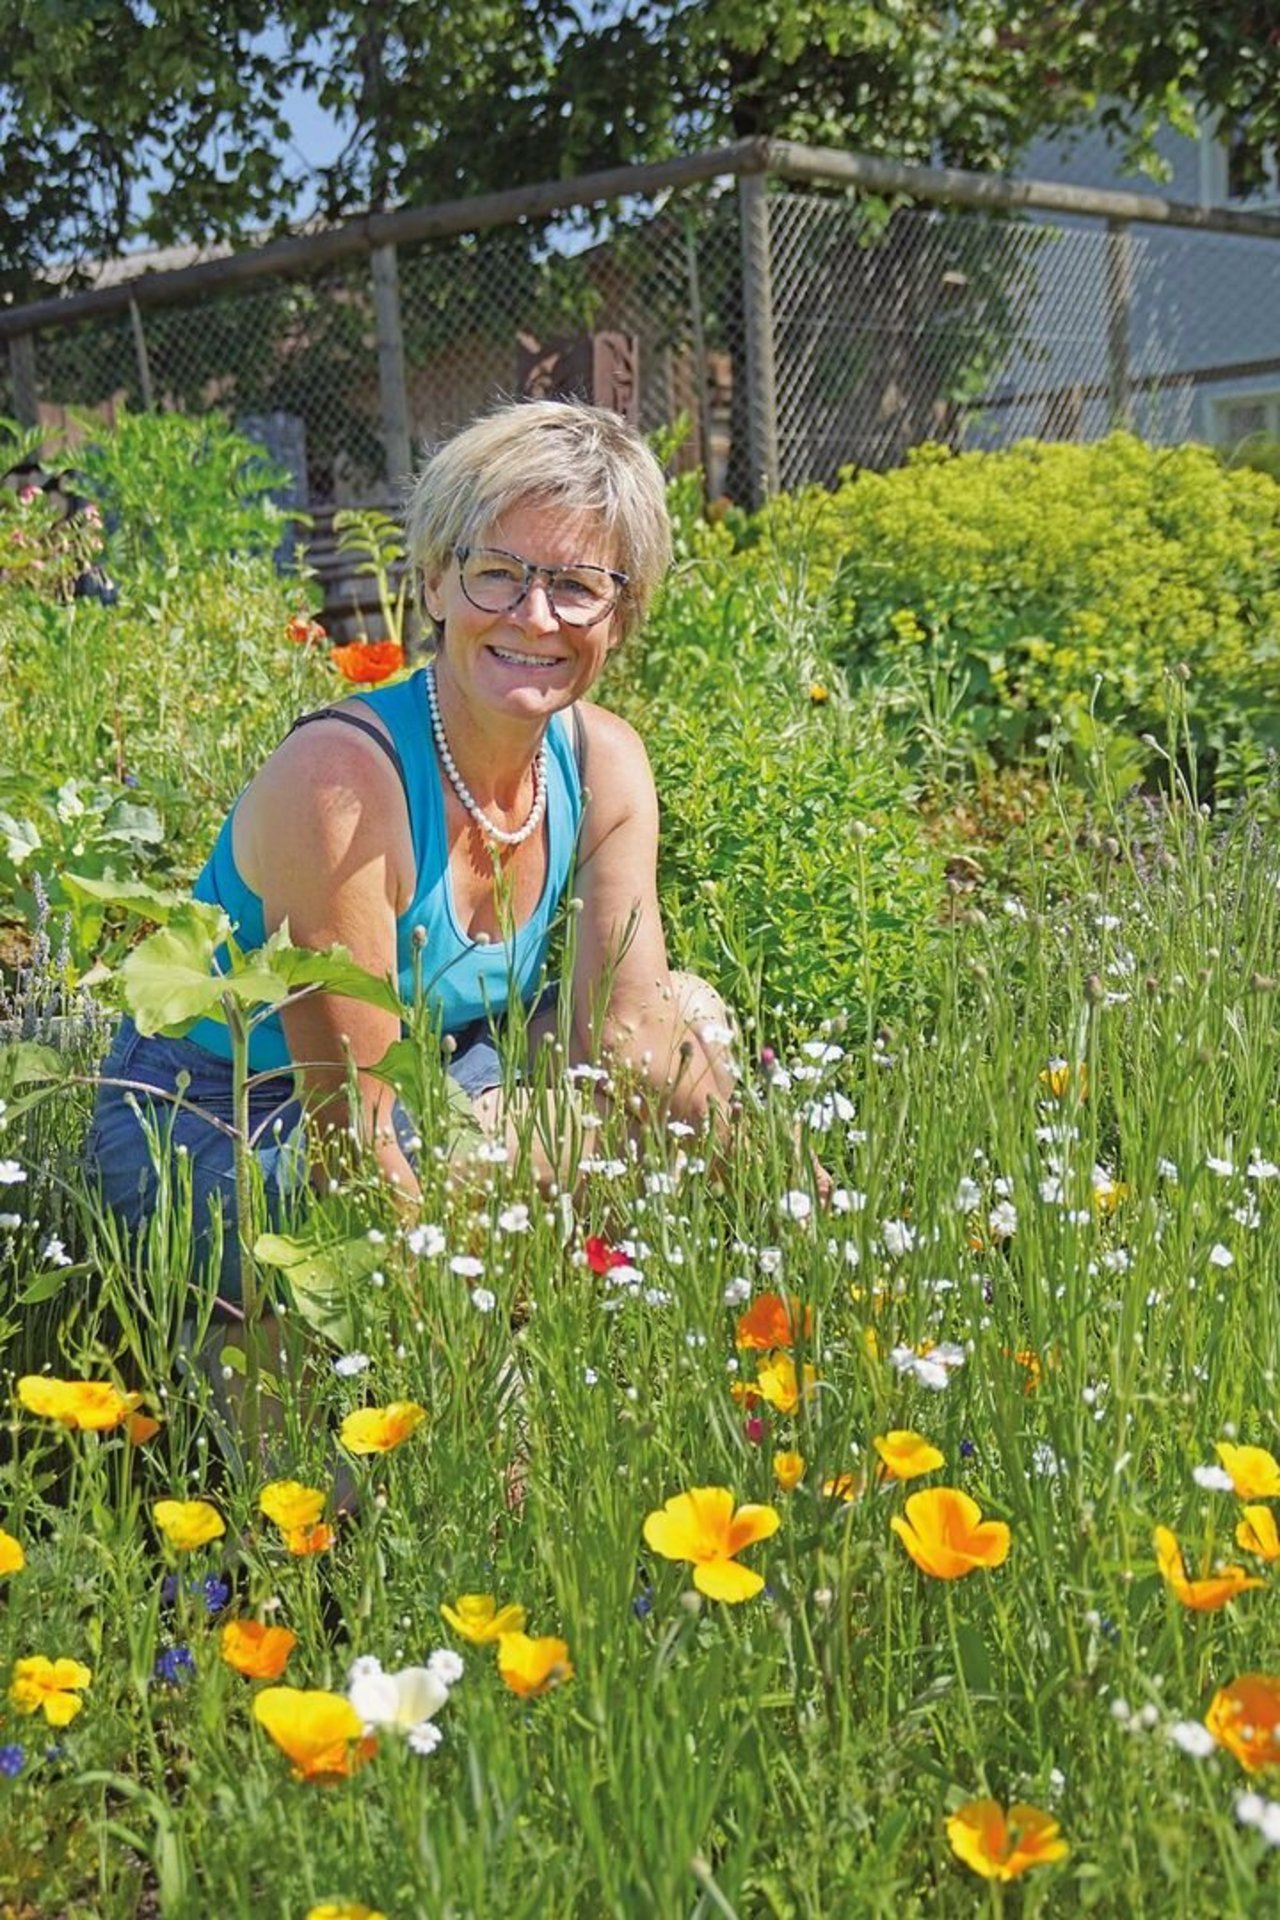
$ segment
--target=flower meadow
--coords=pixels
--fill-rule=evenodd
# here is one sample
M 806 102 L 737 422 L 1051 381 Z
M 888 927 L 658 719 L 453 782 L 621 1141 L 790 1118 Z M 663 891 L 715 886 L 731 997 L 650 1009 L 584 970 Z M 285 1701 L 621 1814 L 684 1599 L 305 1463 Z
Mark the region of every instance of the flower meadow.
M 255 1273 L 279 1306 L 269 1339 L 217 1320 L 190 1282 L 191 1199 L 178 1167 L 143 1243 L 126 1246 L 79 1176 L 77 1156 L 110 1010 L 132 991 L 121 958 L 141 938 L 120 863 L 75 932 L 37 919 L 0 1062 L 0 1910 L 18 1915 L 513 1916 L 1258 1915 L 1280 1888 L 1280 1123 L 1277 1116 L 1280 835 L 1274 779 L 1203 802 L 1173 733 L 1161 782 L 1117 792 L 1108 741 L 1068 785 L 1051 748 L 1008 769 L 921 759 L 896 703 L 841 676 L 824 608 L 784 581 L 795 656 L 751 651 L 759 556 L 723 677 L 770 689 L 776 736 L 852 795 L 841 841 L 815 846 L 813 914 L 855 941 L 849 976 L 806 975 L 804 946 L 747 990 L 752 922 L 770 906 L 745 880 L 724 961 L 737 983 L 739 1101 L 727 1150 L 661 1124 L 634 1139 L 587 1073 L 552 1066 L 540 1119 L 575 1149 L 562 1190 L 540 1193 L 521 1157 L 448 1154 L 430 1124 L 439 1085 L 422 1072 L 423 1208 L 407 1222 L 357 1160 L 255 1249 Z M 199 825 L 229 795 L 285 708 L 331 698 L 345 668 L 300 639 L 297 583 L 231 577 L 204 628 L 225 637 L 236 593 L 259 622 L 257 648 L 213 646 L 162 570 L 139 576 L 136 618 L 117 614 L 0 594 L 0 643 L 38 718 L 32 752 L 107 784 L 118 752 L 156 800 L 176 881 L 199 861 Z M 689 577 L 670 621 L 615 694 L 637 720 L 680 680 L 704 700 L 716 662 L 681 654 Z M 676 797 L 677 828 L 739 830 L 739 794 L 709 770 Z M 75 666 L 56 712 L 48 649 L 75 641 Z

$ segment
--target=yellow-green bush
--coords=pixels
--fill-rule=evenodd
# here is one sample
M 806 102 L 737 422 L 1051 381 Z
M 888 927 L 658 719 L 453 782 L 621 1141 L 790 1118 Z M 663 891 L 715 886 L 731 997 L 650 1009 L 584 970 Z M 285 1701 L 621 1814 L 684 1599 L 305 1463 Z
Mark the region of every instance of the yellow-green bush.
M 907 468 L 886 474 L 857 473 L 829 495 L 814 490 L 776 503 L 760 518 L 756 565 L 773 552 L 808 550 L 810 577 L 833 593 L 837 656 L 853 671 L 946 664 L 967 689 L 967 722 L 976 743 L 1014 754 L 1055 720 L 1077 742 L 1091 737 L 1090 712 L 1133 732 L 1162 731 L 1171 671 L 1186 683 L 1186 711 L 1197 747 L 1211 754 L 1280 744 L 1280 487 L 1264 472 L 1226 470 L 1211 450 L 1194 444 L 1157 450 L 1124 433 L 1089 446 L 1025 442 L 1004 453 L 951 455 L 939 448 L 921 449 Z

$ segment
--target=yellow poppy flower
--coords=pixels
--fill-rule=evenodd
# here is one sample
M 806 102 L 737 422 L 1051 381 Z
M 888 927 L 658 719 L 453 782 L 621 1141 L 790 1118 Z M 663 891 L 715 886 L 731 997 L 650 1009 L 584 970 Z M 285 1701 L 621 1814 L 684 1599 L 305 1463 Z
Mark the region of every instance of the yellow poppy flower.
M 391 1451 L 409 1437 L 426 1417 L 425 1409 L 415 1402 L 395 1402 L 384 1408 L 366 1408 L 351 1412 L 343 1420 L 340 1431 L 341 1443 L 351 1452 L 358 1454 L 384 1453 Z
M 693 1585 L 709 1598 L 735 1603 L 752 1598 L 765 1584 L 759 1572 L 737 1565 L 736 1555 L 750 1545 L 770 1537 L 780 1526 L 780 1517 L 772 1506 L 747 1504 L 735 1510 L 733 1493 L 725 1488 L 713 1486 L 692 1489 L 669 1499 L 661 1510 L 650 1513 L 643 1524 L 643 1537 L 652 1550 L 666 1558 L 694 1564 Z
M 1175 1535 L 1167 1527 L 1157 1526 L 1153 1534 L 1159 1572 L 1179 1602 L 1191 1611 L 1215 1611 L 1244 1591 L 1265 1586 L 1264 1580 L 1248 1574 L 1242 1567 L 1226 1567 L 1214 1574 L 1194 1579 L 1187 1576 L 1182 1553 Z
M 141 1393 L 124 1393 L 108 1381 L 64 1381 L 50 1376 L 28 1375 L 18 1381 L 19 1402 L 30 1412 L 57 1421 L 71 1429 L 106 1432 L 122 1424 L 141 1401 Z
M 1236 1542 L 1243 1550 L 1270 1562 L 1280 1559 L 1280 1536 L 1272 1509 L 1263 1505 L 1246 1505 L 1243 1510 L 1241 1519 L 1236 1529 Z
M 981 1877 L 1007 1883 L 1034 1867 L 1062 1860 L 1070 1852 L 1067 1842 L 1061 1838 L 1059 1823 L 1045 1812 L 1020 1802 L 1011 1806 L 1006 1814 L 995 1800 L 981 1799 L 965 1803 L 945 1822 L 949 1843 L 957 1857 Z
M 9 1692 L 10 1701 L 19 1712 L 30 1714 L 42 1709 L 47 1723 L 56 1727 L 66 1727 L 84 1706 L 79 1694 L 91 1684 L 92 1671 L 80 1662 L 67 1658 L 52 1660 L 40 1655 L 17 1660 L 14 1665 Z
M 294 1778 L 309 1779 L 344 1776 L 353 1773 L 376 1749 L 376 1739 L 364 1735 L 362 1720 L 346 1696 L 323 1691 L 276 1687 L 261 1690 L 253 1699 L 253 1716 L 294 1764 Z
M 292 1480 L 270 1482 L 262 1488 L 259 1498 L 259 1507 L 264 1516 L 286 1532 L 296 1528 L 313 1526 L 319 1519 L 325 1504 L 325 1493 Z
M 206 1501 L 196 1500 L 162 1500 L 153 1504 L 152 1513 L 156 1524 L 173 1547 L 180 1551 L 194 1550 L 225 1535 L 225 1523 L 215 1508 Z
M 510 1632 L 499 1635 L 497 1659 L 499 1674 L 508 1688 L 522 1697 L 537 1696 L 570 1679 L 574 1675 L 567 1642 L 555 1637 L 531 1637 L 522 1632 Z
M 979 1568 L 995 1569 L 1006 1560 L 1011 1544 L 1010 1528 L 1003 1522 L 983 1520 L 977 1503 L 961 1490 L 943 1487 L 920 1491 L 907 1499 L 904 1518 L 894 1515 L 889 1523 L 918 1567 L 934 1578 L 957 1579 Z
M 825 1479 L 822 1484 L 822 1494 L 827 1498 L 840 1500 L 846 1503 L 851 1503 L 860 1499 L 865 1489 L 865 1480 L 861 1474 L 845 1471 L 831 1478 Z
M 21 1544 L 4 1530 L 0 1529 L 0 1576 L 8 1575 L 21 1570 L 25 1565 L 25 1555 Z
M 440 1609 L 441 1615 L 457 1635 L 472 1644 L 481 1645 L 496 1642 L 503 1634 L 523 1632 L 526 1622 L 526 1609 L 518 1604 L 509 1604 L 499 1607 L 493 1596 L 472 1594 L 459 1595 L 454 1608 L 442 1602 Z
M 220 1637 L 220 1650 L 223 1661 L 248 1678 L 275 1680 L 279 1679 L 298 1638 L 287 1626 L 269 1625 L 250 1620 L 233 1620 L 223 1626 Z
M 807 1363 L 803 1366 L 802 1377 L 798 1378 L 794 1361 L 787 1352 L 773 1353 L 758 1369 L 756 1385 L 761 1396 L 780 1413 L 787 1414 L 794 1412 L 802 1396 L 807 1397 L 812 1391 L 817 1379 L 815 1367 Z
M 1280 1464 L 1268 1450 L 1262 1447 L 1237 1445 L 1225 1441 L 1216 1443 L 1215 1448 L 1222 1466 L 1232 1480 L 1233 1490 L 1239 1498 L 1254 1501 L 1280 1497 Z
M 1087 1097 L 1088 1085 L 1088 1070 L 1086 1064 L 1082 1062 L 1074 1066 L 1062 1058 L 1051 1062 L 1039 1075 L 1039 1083 L 1047 1088 L 1054 1098 L 1060 1100 L 1064 1099 L 1073 1087 L 1077 1088 L 1081 1099 Z
M 904 1481 L 932 1472 L 946 1463 L 944 1454 L 914 1430 L 892 1430 L 885 1435 L 873 1437 L 873 1445 L 883 1464 L 886 1474 L 891 1478 Z
M 773 1457 L 773 1465 L 774 1477 L 783 1491 L 790 1492 L 802 1481 L 806 1468 L 805 1456 L 796 1451 L 777 1451 Z
M 1248 1672 L 1217 1691 L 1206 1715 L 1205 1724 L 1216 1740 L 1230 1751 L 1247 1771 L 1253 1772 L 1280 1762 L 1280 1676 Z
M 326 1901 L 314 1906 L 308 1910 L 304 1920 L 385 1920 L 385 1916 L 381 1911 L 372 1909 L 360 1902 L 338 1901 Z

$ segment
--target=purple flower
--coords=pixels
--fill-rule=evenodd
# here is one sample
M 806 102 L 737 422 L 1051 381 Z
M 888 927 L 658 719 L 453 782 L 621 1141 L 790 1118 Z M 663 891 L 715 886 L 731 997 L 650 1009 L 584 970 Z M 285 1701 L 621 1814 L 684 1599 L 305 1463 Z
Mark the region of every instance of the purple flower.
M 632 1609 L 634 1616 L 638 1619 L 643 1619 L 651 1613 L 654 1603 L 654 1595 L 652 1587 L 646 1587 L 632 1600 Z
M 25 1764 L 25 1749 L 19 1744 L 0 1745 L 0 1775 L 11 1778 L 15 1777 L 22 1771 Z
M 976 1444 L 970 1439 L 965 1438 L 961 1440 L 959 1449 L 961 1457 L 967 1459 L 975 1457 L 977 1452 Z
M 173 1686 L 179 1686 L 190 1672 L 195 1671 L 195 1661 L 190 1649 L 184 1645 L 162 1649 L 156 1660 L 154 1671 L 156 1681 Z
M 200 1587 L 206 1609 L 211 1614 L 220 1611 L 227 1605 L 230 1597 L 230 1584 L 224 1579 L 215 1575 L 209 1575 L 201 1582 Z

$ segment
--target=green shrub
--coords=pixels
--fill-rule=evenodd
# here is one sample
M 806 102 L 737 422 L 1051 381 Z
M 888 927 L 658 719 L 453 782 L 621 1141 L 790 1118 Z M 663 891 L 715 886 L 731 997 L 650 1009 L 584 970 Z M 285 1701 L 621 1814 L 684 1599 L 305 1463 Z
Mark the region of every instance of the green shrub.
M 1280 653 L 1280 488 L 1263 472 L 1226 470 L 1209 449 L 1193 445 L 1155 450 L 1126 434 L 1089 446 L 1023 443 L 1004 453 L 951 455 L 938 448 L 921 449 L 905 470 L 849 477 L 832 495 L 812 491 L 774 504 L 761 518 L 755 565 L 804 545 L 814 583 L 832 594 L 838 659 L 859 676 L 919 675 L 943 668 L 963 692 L 962 727 L 973 744 L 1005 759 L 1029 748 L 1056 723 L 1075 746 L 1092 747 L 1095 717 L 1133 734 L 1163 733 L 1171 672 L 1186 680 L 1186 716 L 1194 746 L 1212 759 L 1228 751 L 1254 752 L 1280 743 L 1280 713 L 1274 696 Z

